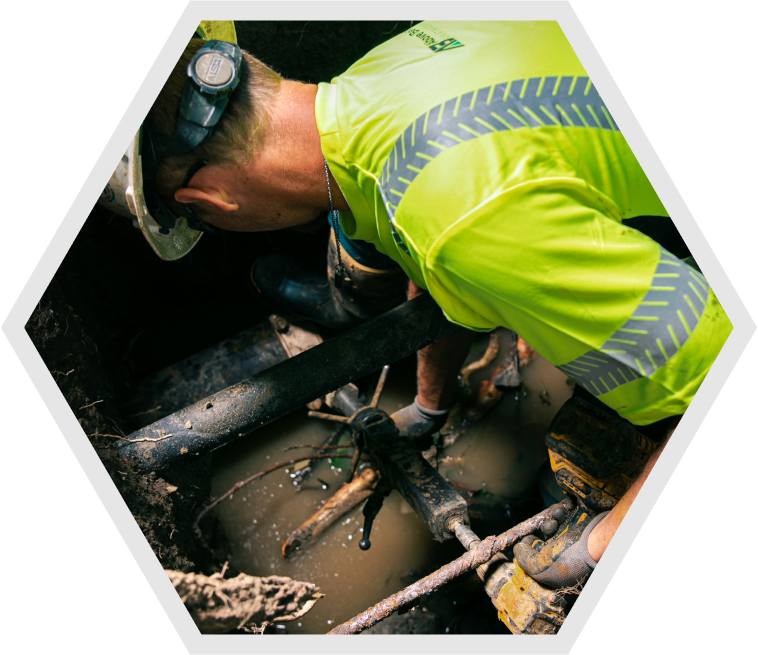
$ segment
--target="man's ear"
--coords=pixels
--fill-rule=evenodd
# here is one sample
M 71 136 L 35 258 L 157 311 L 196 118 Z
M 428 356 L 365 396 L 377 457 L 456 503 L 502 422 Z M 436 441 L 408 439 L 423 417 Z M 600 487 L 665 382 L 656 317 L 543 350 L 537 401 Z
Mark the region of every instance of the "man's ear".
M 183 188 L 175 191 L 174 198 L 177 202 L 185 204 L 197 204 L 200 209 L 208 211 L 218 210 L 224 212 L 230 212 L 237 211 L 239 207 L 232 197 L 227 194 L 222 190 L 210 189 Z

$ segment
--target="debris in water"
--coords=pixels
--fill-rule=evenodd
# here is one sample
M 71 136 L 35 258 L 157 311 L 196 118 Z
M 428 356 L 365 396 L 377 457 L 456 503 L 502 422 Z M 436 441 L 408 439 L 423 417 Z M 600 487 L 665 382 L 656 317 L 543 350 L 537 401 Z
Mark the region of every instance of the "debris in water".
M 325 530 L 347 512 L 372 494 L 378 483 L 380 476 L 377 470 L 370 468 L 366 468 L 351 482 L 346 484 L 341 488 L 311 516 L 308 520 L 292 533 L 282 547 L 282 557 L 287 557 L 295 551 L 306 548 Z

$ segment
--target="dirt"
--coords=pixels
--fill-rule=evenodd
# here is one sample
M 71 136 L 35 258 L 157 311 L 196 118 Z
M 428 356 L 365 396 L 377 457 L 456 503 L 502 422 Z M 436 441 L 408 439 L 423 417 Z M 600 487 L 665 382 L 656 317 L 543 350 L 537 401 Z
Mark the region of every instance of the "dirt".
M 241 630 L 260 633 L 272 622 L 283 623 L 300 618 L 323 596 L 315 585 L 301 582 L 282 576 L 257 577 L 240 574 L 231 579 L 224 579 L 224 571 L 208 576 L 169 570 L 166 573 L 199 629 L 203 634 L 218 634 Z
M 135 466 L 119 456 L 113 446 L 117 436 L 125 436 L 122 427 L 125 422 L 119 411 L 116 396 L 103 364 L 99 348 L 89 335 L 80 317 L 65 300 L 59 281 L 53 280 L 28 321 L 26 329 L 48 367 L 86 435 L 116 435 L 89 437 L 104 467 L 126 503 L 152 549 L 164 567 L 181 571 L 204 570 L 211 573 L 218 568 L 223 551 L 215 554 L 202 546 L 190 528 L 196 511 L 209 496 L 212 474 L 208 457 L 180 471 L 173 471 L 163 477 L 143 473 Z

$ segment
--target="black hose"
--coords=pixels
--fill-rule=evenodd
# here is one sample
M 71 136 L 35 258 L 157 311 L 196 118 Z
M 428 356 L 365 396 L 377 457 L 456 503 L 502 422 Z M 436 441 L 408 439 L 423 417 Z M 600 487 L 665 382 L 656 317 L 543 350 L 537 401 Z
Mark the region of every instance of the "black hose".
M 192 405 L 170 415 L 129 435 L 130 442 L 122 441 L 117 447 L 122 456 L 137 460 L 144 469 L 155 470 L 189 461 L 227 444 L 308 403 L 355 380 L 403 358 L 436 341 L 457 332 L 460 327 L 449 322 L 429 294 L 423 294 L 355 328 Z

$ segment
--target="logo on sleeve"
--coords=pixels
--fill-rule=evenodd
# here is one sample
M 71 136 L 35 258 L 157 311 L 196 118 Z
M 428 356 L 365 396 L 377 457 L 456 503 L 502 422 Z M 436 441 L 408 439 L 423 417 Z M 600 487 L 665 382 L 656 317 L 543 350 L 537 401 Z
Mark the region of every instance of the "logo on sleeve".
M 423 42 L 435 53 L 462 47 L 466 45 L 455 38 L 448 35 L 431 25 L 425 24 L 423 30 L 418 28 L 413 28 L 408 31 L 408 35 L 418 38 Z

